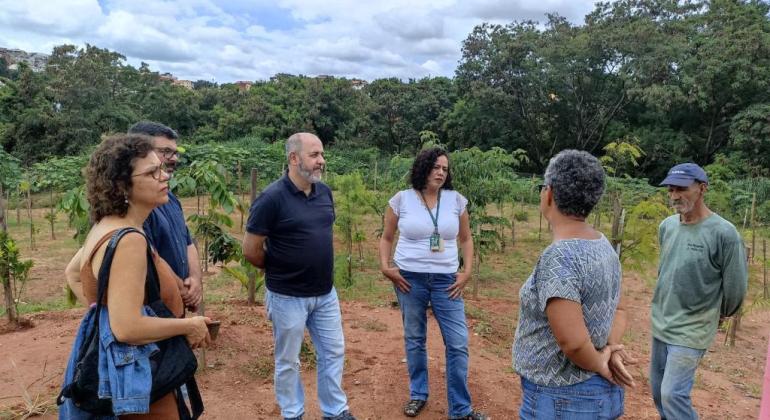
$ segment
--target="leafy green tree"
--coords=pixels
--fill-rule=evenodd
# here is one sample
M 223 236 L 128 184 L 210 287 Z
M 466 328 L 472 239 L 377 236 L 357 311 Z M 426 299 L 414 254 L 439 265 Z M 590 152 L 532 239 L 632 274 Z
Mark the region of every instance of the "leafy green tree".
M 619 141 L 612 141 L 603 148 L 606 154 L 600 159 L 607 173 L 612 176 L 624 176 L 629 177 L 632 170 L 639 166 L 638 160 L 644 155 L 644 151 L 637 145 L 637 140 L 626 138 Z
M 355 244 L 360 245 L 366 238 L 361 226 L 363 216 L 369 212 L 373 198 L 371 194 L 365 187 L 361 174 L 357 172 L 337 176 L 329 183 L 336 189 L 335 204 L 337 215 L 335 223 L 343 235 L 343 243 L 346 248 L 346 269 L 343 279 L 345 288 L 352 286 L 354 281 L 352 272 L 353 262 L 353 249 Z M 363 257 L 361 248 L 359 250 L 359 259 Z
M 488 206 L 496 201 L 500 197 L 508 197 L 510 193 L 514 159 L 513 155 L 499 148 L 494 148 L 485 152 L 476 147 L 467 149 L 451 152 L 450 161 L 454 187 L 468 199 L 467 211 L 469 212 L 476 262 L 475 266 L 477 275 L 486 255 L 491 251 L 501 249 L 504 240 L 497 226 L 505 227 L 510 226 L 509 220 L 499 215 L 491 215 L 488 210 Z M 478 289 L 478 277 L 474 282 L 473 291 L 476 296 Z
M 19 320 L 18 313 L 18 305 L 31 268 L 33 264 L 33 260 L 21 260 L 18 247 L 15 241 L 4 231 L 0 231 L 0 282 L 2 282 L 4 294 L 4 304 L 7 317 L 10 322 L 18 324 Z
M 177 185 L 191 185 L 195 191 L 200 187 L 209 193 L 208 207 L 203 214 L 195 214 L 188 216 L 188 220 L 192 226 L 194 235 L 204 239 L 203 253 L 204 259 L 204 268 L 207 272 L 209 259 L 215 264 L 219 262 L 225 263 L 234 259 L 237 254 L 238 242 L 224 228 L 232 228 L 233 222 L 229 215 L 237 208 L 243 211 L 242 206 L 235 195 L 229 191 L 226 179 L 226 168 L 216 160 L 196 160 L 183 172 L 175 176 Z
M 734 143 L 735 148 L 739 151 L 743 160 L 749 164 L 752 169 L 751 172 L 765 176 L 770 175 L 770 103 L 752 105 L 735 115 L 732 120 L 730 127 L 730 134 Z
M 628 214 L 622 236 L 621 261 L 639 270 L 643 265 L 656 260 L 658 253 L 658 224 L 671 213 L 665 203 L 664 199 L 661 194 L 642 201 L 635 205 Z

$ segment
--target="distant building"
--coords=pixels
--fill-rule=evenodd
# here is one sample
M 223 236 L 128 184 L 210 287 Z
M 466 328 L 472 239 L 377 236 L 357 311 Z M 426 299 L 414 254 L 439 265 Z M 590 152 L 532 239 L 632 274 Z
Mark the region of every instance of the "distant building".
M 250 90 L 253 84 L 251 81 L 236 81 L 235 84 L 238 88 L 240 92 L 245 92 Z
M 281 81 L 281 79 L 286 79 L 295 77 L 294 75 L 286 73 L 278 73 L 271 77 L 270 78 L 270 82 L 277 83 Z
M 190 90 L 194 89 L 193 88 L 193 82 L 189 80 L 177 79 L 176 79 L 172 81 L 173 86 L 174 85 L 181 86 Z
M 194 87 L 193 82 L 189 80 L 179 79 L 175 76 L 170 73 L 166 72 L 158 76 L 160 80 L 169 81 L 173 85 L 180 86 L 192 90 Z
M 358 90 L 362 89 L 368 85 L 368 83 L 366 80 L 358 79 L 352 79 L 351 81 L 351 85 L 353 89 Z
M 50 57 L 48 54 L 36 53 L 30 53 L 17 49 L 9 49 L 0 47 L 0 57 L 4 59 L 10 70 L 14 70 L 18 69 L 18 64 L 24 62 L 35 72 L 39 72 L 44 70 Z

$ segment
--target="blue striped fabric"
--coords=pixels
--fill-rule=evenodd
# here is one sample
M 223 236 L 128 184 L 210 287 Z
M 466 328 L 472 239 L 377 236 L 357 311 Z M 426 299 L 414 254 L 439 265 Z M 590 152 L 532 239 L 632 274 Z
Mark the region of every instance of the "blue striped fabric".
M 598 240 L 572 239 L 554 242 L 542 254 L 533 272 L 520 290 L 520 311 L 513 349 L 513 368 L 523 377 L 536 384 L 546 386 L 565 386 L 583 382 L 596 374 L 577 367 L 561 351 L 550 327 L 545 311 L 548 300 L 555 297 L 571 300 L 581 304 L 584 318 L 592 342 L 596 348 L 603 348 L 606 344 L 620 296 L 621 272 L 619 260 L 608 240 L 603 236 Z

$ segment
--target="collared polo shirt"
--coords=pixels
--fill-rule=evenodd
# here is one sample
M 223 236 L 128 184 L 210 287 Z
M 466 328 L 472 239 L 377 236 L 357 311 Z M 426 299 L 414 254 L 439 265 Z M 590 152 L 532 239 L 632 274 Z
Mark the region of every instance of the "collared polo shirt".
M 333 225 L 335 216 L 332 192 L 328 186 L 320 182 L 312 184 L 311 193 L 307 195 L 296 187 L 286 174 L 267 187 L 252 203 L 246 230 L 252 234 L 266 236 L 265 267 L 265 281 L 267 289 L 273 292 L 298 297 L 311 297 L 324 295 L 331 291 L 333 283 Z
M 160 256 L 167 262 L 175 273 L 182 279 L 186 279 L 189 275 L 189 265 L 187 251 L 188 246 L 192 244 L 192 240 L 186 224 L 181 204 L 173 194 L 168 194 L 169 201 L 162 206 L 155 208 L 144 223 L 143 229 Z

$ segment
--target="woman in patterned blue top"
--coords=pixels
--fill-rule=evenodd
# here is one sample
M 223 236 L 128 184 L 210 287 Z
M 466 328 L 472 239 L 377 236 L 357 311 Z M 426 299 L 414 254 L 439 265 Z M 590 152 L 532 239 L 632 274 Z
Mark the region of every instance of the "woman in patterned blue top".
M 521 419 L 558 419 L 562 418 L 599 419 L 618 418 L 623 412 L 623 385 L 633 386 L 633 379 L 625 369 L 623 362 L 632 363 L 619 344 L 625 328 L 626 316 L 620 303 L 621 271 L 618 257 L 608 240 L 584 221 L 602 196 L 604 188 L 604 170 L 596 158 L 584 151 L 566 150 L 553 157 L 546 170 L 540 197 L 540 210 L 553 228 L 553 243 L 546 248 L 531 275 L 520 290 L 520 315 L 513 348 L 513 366 L 521 377 L 522 393 Z

